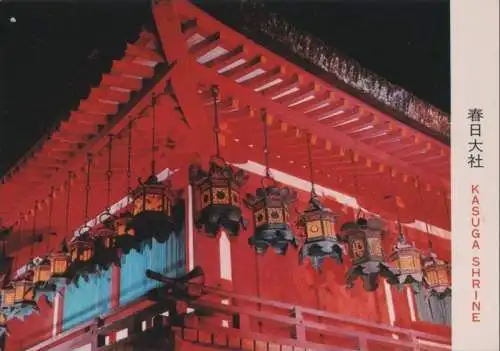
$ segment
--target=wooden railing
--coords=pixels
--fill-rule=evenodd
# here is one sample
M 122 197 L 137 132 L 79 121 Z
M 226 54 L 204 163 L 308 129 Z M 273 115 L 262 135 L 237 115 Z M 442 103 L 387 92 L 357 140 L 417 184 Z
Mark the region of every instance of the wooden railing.
M 164 290 L 158 289 L 154 292 L 155 296 L 164 297 L 160 301 L 145 297 L 128 306 L 123 307 L 84 325 L 62 334 L 30 349 L 35 350 L 176 350 L 178 345 L 188 343 L 194 346 L 182 350 L 196 350 L 195 345 L 234 350 L 285 350 L 352 351 L 356 350 L 395 351 L 417 350 L 424 351 L 450 350 L 450 338 L 386 325 L 290 304 L 237 294 L 219 289 L 192 285 L 190 286 L 203 290 L 203 296 L 195 301 L 176 301 L 167 296 Z M 214 324 L 215 320 L 226 320 L 225 326 Z

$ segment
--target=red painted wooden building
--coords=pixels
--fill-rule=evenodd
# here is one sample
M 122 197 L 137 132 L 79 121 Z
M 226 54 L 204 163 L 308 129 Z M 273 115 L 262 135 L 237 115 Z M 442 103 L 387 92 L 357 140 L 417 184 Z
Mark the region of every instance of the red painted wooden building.
M 357 66 L 337 58 L 331 62 L 323 47 L 274 16 L 254 18 L 255 31 L 243 34 L 186 0 L 154 1 L 155 32 L 144 31 L 85 98 L 5 176 L 0 186 L 0 227 L 4 228 L 2 268 L 3 350 L 350 350 L 450 350 L 450 278 L 441 275 L 451 263 L 449 121 L 441 112 L 375 76 L 348 73 Z M 420 289 L 398 284 L 403 273 L 391 253 L 400 236 L 420 250 L 425 260 L 412 268 L 425 269 L 424 276 L 407 282 L 423 281 Z M 285 225 L 271 231 L 271 239 L 256 235 L 257 229 L 272 222 Z M 267 211 L 272 201 L 284 213 L 259 216 L 260 210 Z M 62 259 L 64 273 L 56 279 L 54 254 Z M 160 209 L 169 217 L 146 216 Z M 279 193 L 266 194 L 268 184 L 275 186 Z M 133 219 L 131 229 L 117 226 Z M 347 285 L 348 277 L 365 277 Z M 430 265 L 440 280 L 432 281 Z M 428 260 L 432 251 L 440 260 Z

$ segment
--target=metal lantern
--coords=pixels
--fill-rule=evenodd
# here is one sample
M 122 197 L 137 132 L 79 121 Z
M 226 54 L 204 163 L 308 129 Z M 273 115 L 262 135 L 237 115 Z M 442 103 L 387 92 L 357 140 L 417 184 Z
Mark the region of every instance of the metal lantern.
M 130 225 L 131 219 L 132 219 L 129 213 L 127 213 L 122 215 L 115 218 L 114 221 L 114 226 L 116 234 L 118 237 L 125 236 L 135 236 L 135 230 Z
M 451 288 L 450 265 L 444 261 L 438 259 L 436 254 L 431 250 L 423 260 L 423 268 L 424 282 L 425 286 L 431 295 L 435 295 L 439 298 L 444 298 L 451 295 Z
M 292 191 L 288 187 L 280 188 L 275 184 L 267 186 L 256 189 L 256 196 L 247 193 L 244 203 L 252 210 L 254 223 L 254 234 L 249 239 L 249 244 L 255 247 L 256 252 L 260 254 L 264 254 L 269 246 L 273 248 L 275 252 L 282 255 L 286 253 L 289 244 L 297 246 L 296 239 L 291 228 L 288 223 L 289 217 L 288 206 L 296 200 L 297 196 L 296 192 Z
M 422 283 L 423 277 L 421 258 L 421 254 L 420 250 L 416 248 L 414 244 L 409 244 L 406 240 L 405 236 L 401 233 L 397 242 L 393 249 L 393 251 L 389 257 L 389 261 L 393 263 L 395 269 L 398 275 L 395 279 L 387 281 L 391 284 L 397 285 L 400 289 L 405 285 L 410 285 L 415 292 L 418 292 Z
M 5 329 L 7 322 L 5 315 L 2 313 L 0 313 L 0 329 Z M 0 336 L 2 335 L 2 331 L 0 331 Z
M 50 279 L 51 275 L 51 266 L 50 261 L 46 260 L 44 260 L 33 268 L 33 284 L 41 283 L 45 283 L 46 282 Z
M 305 258 L 309 258 L 315 269 L 319 269 L 322 263 L 326 257 L 330 257 L 334 259 L 339 263 L 343 262 L 342 256 L 343 250 L 341 245 L 337 238 L 335 231 L 335 225 L 336 215 L 328 208 L 324 207 L 314 193 L 309 202 L 308 206 L 301 215 L 297 224 L 304 229 L 305 239 L 299 254 L 301 264 Z
M 214 158 L 210 163 L 208 174 L 199 167 L 192 165 L 190 168 L 190 181 L 198 189 L 199 199 L 198 217 L 196 221 L 196 226 L 199 230 L 203 228 L 206 233 L 210 236 L 216 236 L 219 230 L 223 229 L 227 231 L 229 235 L 238 236 L 241 227 L 246 227 L 240 206 L 240 188 L 246 181 L 248 177 L 242 170 L 234 171 L 231 166 L 227 164 L 223 161 L 219 162 Z
M 94 254 L 94 243 L 87 233 L 83 233 L 78 236 L 74 237 L 69 244 L 69 250 L 72 263 L 79 262 L 87 262 L 91 260 Z
M 132 209 L 132 215 L 136 216 L 146 212 L 156 212 L 164 214 L 170 218 L 172 214 L 172 207 L 174 195 L 170 187 L 163 183 L 158 181 L 157 176 L 151 175 L 144 183 L 140 182 L 140 186 L 132 193 L 133 202 Z
M 71 262 L 71 258 L 69 254 L 66 252 L 61 251 L 59 252 L 50 253 L 49 258 L 51 276 L 53 277 L 56 276 L 60 276 L 64 275 L 67 271 Z
M 15 291 L 14 298 L 15 303 L 33 302 L 34 298 L 34 286 L 33 282 L 27 279 L 22 278 L 12 282 L 12 285 Z
M 130 225 L 136 235 L 143 239 L 153 237 L 161 241 L 167 240 L 172 232 L 176 229 L 173 214 L 173 208 L 175 196 L 169 181 L 163 183 L 159 181 L 156 176 L 150 176 L 144 184 L 140 182 L 140 186 L 132 193 L 132 211 L 133 218 Z
M 384 231 L 384 226 L 382 221 L 377 218 L 372 218 L 367 220 L 363 218 L 359 218 L 356 222 L 349 222 L 344 224 L 341 229 L 341 236 L 343 241 L 347 242 L 349 255 L 352 263 L 352 266 L 346 274 L 348 288 L 353 287 L 353 282 L 357 277 L 361 277 L 364 282 L 364 288 L 368 291 L 374 291 L 378 286 L 378 277 L 382 276 L 389 279 L 395 279 L 398 273 L 384 261 L 384 255 L 382 243 Z
M 13 306 L 15 303 L 15 291 L 14 287 L 10 284 L 1 290 L 2 300 L 2 308 L 9 307 Z
M 97 230 L 93 232 L 93 236 L 99 240 L 102 245 L 105 249 L 110 249 L 114 247 L 115 241 L 114 239 L 116 235 L 116 230 L 115 225 L 116 227 L 115 217 L 109 213 L 105 213 L 100 216 L 100 220 L 101 224 Z
M 140 245 L 140 240 L 136 234 L 136 230 L 133 226 L 133 220 L 132 216 L 130 212 L 127 212 L 118 216 L 114 220 L 114 226 L 116 234 L 115 241 L 115 247 L 119 249 L 126 254 L 133 248 L 137 249 Z

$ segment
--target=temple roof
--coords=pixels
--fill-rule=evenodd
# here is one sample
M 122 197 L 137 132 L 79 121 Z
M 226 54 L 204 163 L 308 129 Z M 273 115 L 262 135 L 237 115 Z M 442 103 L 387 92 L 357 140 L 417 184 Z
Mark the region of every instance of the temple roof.
M 334 85 L 351 94 L 408 125 L 431 136 L 444 143 L 449 145 L 450 127 L 450 116 L 436 107 L 412 94 L 402 87 L 392 83 L 386 79 L 364 67 L 355 60 L 344 55 L 323 41 L 300 29 L 279 14 L 271 11 L 263 1 L 242 1 L 243 6 L 232 8 L 231 17 L 218 15 L 217 7 L 210 8 L 210 13 L 266 47 Z M 198 6 L 205 7 L 201 1 Z
M 436 111 L 429 106 L 397 87 L 392 88 L 393 94 L 382 88 L 386 82 L 366 71 L 359 71 L 364 77 L 378 83 L 381 88 L 370 92 L 376 97 L 358 92 L 364 86 L 338 74 L 346 70 L 332 71 L 326 76 L 304 64 L 294 62 L 302 54 L 302 60 L 315 61 L 313 56 L 304 56 L 304 52 L 312 52 L 317 49 L 302 50 L 299 44 L 304 38 L 291 27 L 287 27 L 290 33 L 296 33 L 287 54 L 273 53 L 280 50 L 263 39 L 261 46 L 212 18 L 196 7 L 185 1 L 177 1 L 181 5 L 182 31 L 188 47 L 189 55 L 198 63 L 197 74 L 198 83 L 215 84 L 222 86 L 221 111 L 228 135 L 234 135 L 227 143 L 227 148 L 238 150 L 244 143 L 258 145 L 261 126 L 252 122 L 259 109 L 265 107 L 274 118 L 271 130 L 286 145 L 293 134 L 298 142 L 303 141 L 304 131 L 314 133 L 318 157 L 323 160 L 322 167 L 329 168 L 337 162 L 335 173 L 349 175 L 356 169 L 358 173 L 380 177 L 387 164 L 401 175 L 401 183 L 407 182 L 410 176 L 420 177 L 437 188 L 449 189 L 449 146 L 432 136 L 431 127 L 441 126 L 446 116 L 437 112 L 439 123 L 433 120 L 425 126 L 409 123 L 416 120 L 428 121 L 428 114 L 411 117 L 411 111 Z M 121 130 L 131 114 L 139 114 L 147 107 L 143 98 L 155 83 L 164 78 L 166 66 L 160 46 L 154 35 L 144 31 L 136 43 L 127 45 L 126 56 L 113 62 L 111 72 L 103 75 L 100 82 L 69 116 L 27 154 L 5 177 L 1 188 L 0 217 L 5 215 L 11 222 L 17 213 L 26 213 L 39 196 L 46 196 L 51 187 L 61 188 L 70 168 L 81 167 L 86 153 L 104 146 L 107 134 Z M 271 28 L 281 19 L 273 18 L 255 27 L 286 47 L 286 37 Z M 386 102 L 407 112 L 410 116 L 400 116 L 401 112 L 390 113 L 375 100 L 384 91 L 388 92 Z M 198 93 L 206 108 L 206 113 L 211 114 L 210 103 L 203 86 L 199 86 Z M 358 67 L 353 63 L 339 59 L 331 67 Z M 303 156 L 300 151 L 294 155 L 297 163 L 303 164 Z M 11 205 L 7 204 L 5 200 L 16 198 L 23 200 Z M 323 64 L 322 69 L 330 69 L 323 59 L 313 64 Z M 306 42 L 313 46 L 312 38 L 307 37 Z M 318 57 L 325 57 L 318 48 Z M 348 153 L 349 149 L 357 150 L 355 154 Z M 447 127 L 440 131 L 446 134 Z

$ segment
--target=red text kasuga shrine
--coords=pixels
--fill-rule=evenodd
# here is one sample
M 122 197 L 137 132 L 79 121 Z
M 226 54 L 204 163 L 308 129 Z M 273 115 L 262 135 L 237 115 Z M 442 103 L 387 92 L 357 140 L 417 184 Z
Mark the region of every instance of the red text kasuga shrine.
M 155 30 L 144 30 L 89 93 L 72 112 L 6 174 L 0 186 L 0 213 L 2 232 L 1 330 L 3 350 L 316 350 L 450 350 L 451 268 L 449 120 L 440 111 L 348 60 L 324 53 L 330 50 L 269 12 L 255 17 L 244 29 L 229 25 L 186 0 L 154 1 Z

